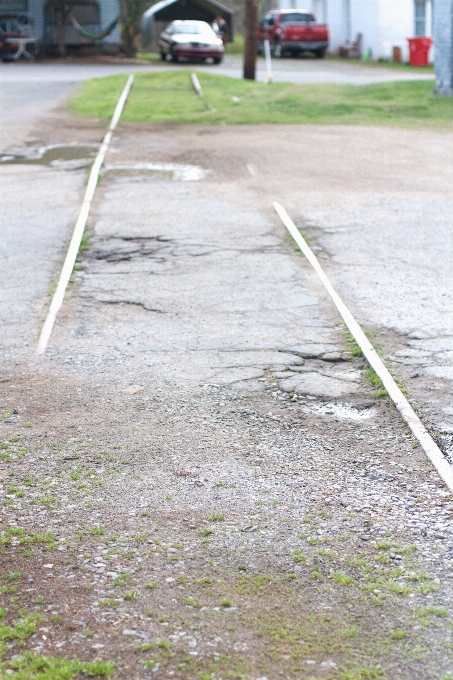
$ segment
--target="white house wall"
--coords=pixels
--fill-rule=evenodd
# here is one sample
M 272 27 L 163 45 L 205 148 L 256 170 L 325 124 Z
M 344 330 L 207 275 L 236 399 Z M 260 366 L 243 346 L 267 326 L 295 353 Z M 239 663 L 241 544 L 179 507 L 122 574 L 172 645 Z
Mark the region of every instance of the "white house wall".
M 314 11 L 320 21 L 324 21 L 328 24 L 330 35 L 329 49 L 333 52 L 348 41 L 354 41 L 358 33 L 362 33 L 362 51 L 371 50 L 372 59 L 391 59 L 394 45 L 401 48 L 403 61 L 408 61 L 409 57 L 408 43 L 407 38 L 414 37 L 415 26 L 414 9 L 414 0 L 324 0 L 324 12 L 320 11 L 320 0 L 280 0 L 279 5 L 281 9 L 309 9 Z M 427 0 L 426 13 L 426 35 L 431 37 L 431 15 L 432 9 L 431 0 Z M 431 47 L 430 60 L 434 59 L 434 47 Z
M 350 0 L 351 4 L 351 23 L 352 33 L 351 38 L 354 42 L 358 33 L 362 33 L 362 52 L 370 50 L 374 59 L 380 51 L 379 40 L 379 0 Z
M 392 58 L 392 52 L 393 46 L 398 46 L 401 48 L 403 61 L 408 61 L 409 55 L 407 38 L 414 37 L 414 4 L 413 0 L 380 0 L 379 5 L 379 33 L 376 51 L 372 53 L 378 57 L 389 59 Z
M 346 27 L 344 19 L 344 8 L 343 6 L 344 0 L 326 0 L 326 22 L 329 28 L 329 51 L 336 51 L 340 45 L 344 43 L 346 39 Z

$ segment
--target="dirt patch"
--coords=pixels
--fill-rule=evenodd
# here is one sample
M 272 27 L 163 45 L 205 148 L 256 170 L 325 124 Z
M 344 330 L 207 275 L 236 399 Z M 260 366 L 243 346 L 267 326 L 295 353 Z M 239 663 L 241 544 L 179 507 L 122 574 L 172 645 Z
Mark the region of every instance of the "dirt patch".
M 443 573 L 426 564 L 423 555 L 429 547 L 446 566 L 445 539 L 407 533 L 412 497 L 421 505 L 439 491 L 440 508 L 446 502 L 424 459 L 397 425 L 392 407 L 378 402 L 379 416 L 357 424 L 311 413 L 287 397 L 273 395 L 272 382 L 267 393 L 247 396 L 230 389 L 212 386 L 186 393 L 143 381 L 145 389 L 137 395 L 120 395 L 111 379 L 103 378 L 103 394 L 109 394 L 109 404 L 101 408 L 90 378 L 81 379 L 73 369 L 14 378 L 14 400 L 3 397 L 19 411 L 3 425 L 2 597 L 9 623 L 26 610 L 43 618 L 25 646 L 36 653 L 116 662 L 116 677 L 146 677 L 150 670 L 164 677 L 263 677 L 338 677 L 347 670 L 356 678 L 381 666 L 383 677 L 434 678 L 449 665 L 440 642 L 449 631 L 448 604 L 451 591 Z M 21 654 L 23 647 L 12 641 L 8 655 Z M 398 468 L 388 463 L 389 457 L 398 461 Z

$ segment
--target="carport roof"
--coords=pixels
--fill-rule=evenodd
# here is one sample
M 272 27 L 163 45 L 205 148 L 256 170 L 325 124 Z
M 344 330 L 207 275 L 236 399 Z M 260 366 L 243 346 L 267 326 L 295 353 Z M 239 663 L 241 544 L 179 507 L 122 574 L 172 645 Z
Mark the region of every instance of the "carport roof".
M 142 33 L 149 36 L 153 31 L 153 24 L 154 20 L 161 21 L 171 21 L 179 19 L 187 19 L 211 21 L 217 16 L 221 16 L 228 23 L 230 30 L 230 37 L 232 37 L 234 12 L 230 9 L 215 0 L 161 0 L 145 11 L 142 17 Z

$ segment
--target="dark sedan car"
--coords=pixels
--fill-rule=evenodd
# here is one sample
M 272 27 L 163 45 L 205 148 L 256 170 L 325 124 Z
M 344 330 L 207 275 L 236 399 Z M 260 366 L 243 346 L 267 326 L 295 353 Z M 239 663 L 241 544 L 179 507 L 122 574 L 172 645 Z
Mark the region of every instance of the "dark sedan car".
M 182 59 L 188 59 L 205 60 L 211 57 L 216 65 L 222 61 L 224 50 L 223 41 L 216 34 L 209 24 L 203 21 L 176 20 L 172 22 L 160 36 L 158 44 L 161 57 L 165 61 L 169 54 L 171 59 L 175 63 Z

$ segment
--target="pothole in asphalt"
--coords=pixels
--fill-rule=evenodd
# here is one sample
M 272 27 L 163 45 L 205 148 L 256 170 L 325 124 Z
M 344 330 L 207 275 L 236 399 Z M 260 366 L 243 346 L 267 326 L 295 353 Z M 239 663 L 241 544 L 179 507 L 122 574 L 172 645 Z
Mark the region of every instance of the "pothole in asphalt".
M 102 260 L 109 263 L 115 263 L 125 261 L 129 261 L 136 258 L 151 257 L 155 258 L 158 253 L 170 243 L 170 239 L 167 239 L 161 236 L 143 237 L 118 237 L 105 238 L 93 251 L 91 255 L 95 260 Z M 161 262 L 166 258 L 160 258 Z
M 306 410 L 316 414 L 326 415 L 344 419 L 356 420 L 358 421 L 368 419 L 377 415 L 377 411 L 375 407 L 364 406 L 364 407 L 354 405 L 346 403 L 310 403 L 310 405 L 307 404 L 305 408 Z
M 59 167 L 63 169 L 76 169 L 88 166 L 92 158 L 97 154 L 98 146 L 77 145 L 73 145 L 55 145 L 41 148 L 26 154 L 0 155 L 0 164 L 43 165 L 53 167 Z
M 204 179 L 209 173 L 209 171 L 198 166 L 181 164 L 163 163 L 139 163 L 141 164 L 126 165 L 105 166 L 102 171 L 102 175 L 111 175 L 119 177 L 124 177 L 150 179 L 163 179 L 175 181 L 198 181 Z

